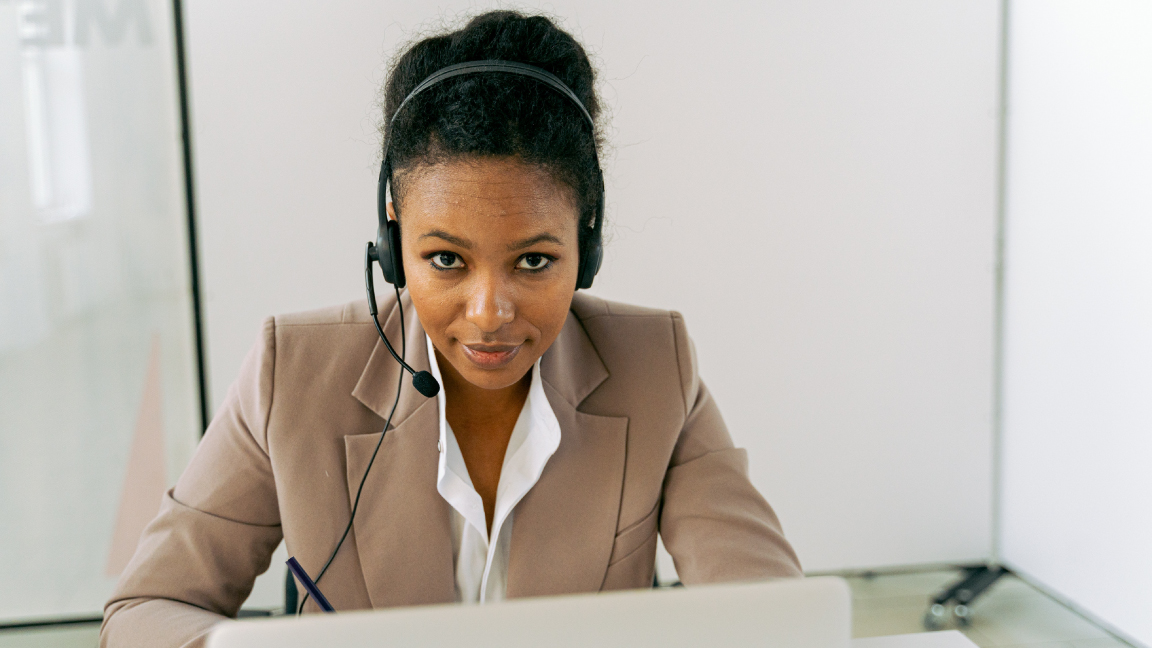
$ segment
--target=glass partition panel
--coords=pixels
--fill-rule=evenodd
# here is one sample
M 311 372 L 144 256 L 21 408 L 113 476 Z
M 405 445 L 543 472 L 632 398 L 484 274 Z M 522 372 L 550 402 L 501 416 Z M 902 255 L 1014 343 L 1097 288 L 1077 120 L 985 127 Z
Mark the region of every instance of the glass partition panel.
M 148 520 L 156 514 L 162 494 L 183 468 L 199 437 L 200 416 L 172 9 L 165 0 L 0 0 L 0 622 L 99 614 Z

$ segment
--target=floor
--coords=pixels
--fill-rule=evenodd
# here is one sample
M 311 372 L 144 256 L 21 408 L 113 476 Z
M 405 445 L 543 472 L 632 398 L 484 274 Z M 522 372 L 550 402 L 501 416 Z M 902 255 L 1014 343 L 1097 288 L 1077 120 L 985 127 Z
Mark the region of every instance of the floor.
M 98 642 L 99 624 L 84 624 L 80 625 L 48 627 L 31 629 L 13 630 L 0 630 L 0 648 L 94 648 Z
M 1111 637 L 1107 632 L 1013 576 L 1005 576 L 973 606 L 971 625 L 960 630 L 982 648 L 1128 648 L 1128 644 Z M 854 637 L 865 637 L 922 632 L 928 597 L 957 578 L 957 571 L 934 571 L 847 578 L 854 595 Z M 0 648 L 93 648 L 97 644 L 98 624 L 17 630 L 0 630 Z
M 940 629 L 959 629 L 982 648 L 1126 648 L 1130 645 L 1114 638 L 1106 631 L 1014 576 L 1005 575 L 972 606 L 971 621 L 969 627 L 946 626 Z M 928 597 L 957 580 L 958 572 L 949 570 L 847 578 L 853 593 L 854 637 L 865 637 L 924 632 L 923 620 L 928 607 Z

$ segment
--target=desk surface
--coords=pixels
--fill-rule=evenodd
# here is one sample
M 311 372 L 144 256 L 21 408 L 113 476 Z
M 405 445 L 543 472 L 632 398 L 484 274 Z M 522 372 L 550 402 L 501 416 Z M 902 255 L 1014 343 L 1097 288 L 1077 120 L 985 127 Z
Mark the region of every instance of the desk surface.
M 958 631 L 950 631 L 932 632 L 854 639 L 851 644 L 851 648 L 977 648 L 975 644 Z
M 17 631 L 8 631 L 0 632 L 0 648 L 28 648 L 32 647 L 73 648 L 88 648 L 98 641 L 99 623 L 88 626 L 58 626 Z M 851 648 L 975 648 L 974 644 L 957 631 L 948 631 L 856 639 L 852 641 Z

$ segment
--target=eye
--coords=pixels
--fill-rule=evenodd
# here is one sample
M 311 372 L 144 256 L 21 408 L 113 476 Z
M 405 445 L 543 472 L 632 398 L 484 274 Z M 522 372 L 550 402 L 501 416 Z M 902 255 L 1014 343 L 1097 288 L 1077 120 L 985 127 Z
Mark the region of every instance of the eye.
M 533 271 L 539 271 L 548 267 L 552 263 L 552 258 L 542 254 L 527 254 L 521 257 L 517 265 L 517 269 Z
M 445 270 L 462 268 L 464 264 L 457 254 L 450 252 L 438 252 L 433 254 L 430 258 L 433 266 L 438 269 Z

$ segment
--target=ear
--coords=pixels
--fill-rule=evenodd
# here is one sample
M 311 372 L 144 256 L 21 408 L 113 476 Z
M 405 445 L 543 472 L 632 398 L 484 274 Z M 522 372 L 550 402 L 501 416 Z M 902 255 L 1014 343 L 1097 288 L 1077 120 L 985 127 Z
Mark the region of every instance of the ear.
M 391 200 L 386 203 L 386 209 L 389 220 L 397 220 L 393 203 Z

